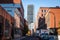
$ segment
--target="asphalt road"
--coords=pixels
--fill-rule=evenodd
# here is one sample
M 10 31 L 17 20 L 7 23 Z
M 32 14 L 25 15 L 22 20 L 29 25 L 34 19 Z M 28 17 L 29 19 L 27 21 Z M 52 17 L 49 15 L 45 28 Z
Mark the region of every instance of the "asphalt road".
M 39 38 L 28 36 L 30 37 L 25 37 L 19 38 L 15 38 L 12 40 L 39 40 Z

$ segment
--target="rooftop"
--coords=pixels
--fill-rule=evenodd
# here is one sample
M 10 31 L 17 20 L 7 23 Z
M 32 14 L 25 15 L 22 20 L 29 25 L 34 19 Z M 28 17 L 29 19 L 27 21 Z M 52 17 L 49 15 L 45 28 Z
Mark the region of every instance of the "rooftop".
M 60 10 L 60 6 L 55 6 L 57 7 L 39 7 L 42 8 L 59 8 Z
M 12 3 L 18 3 L 16 4 L 21 3 L 21 0 L 0 0 L 0 4 L 5 4 L 9 3 L 7 4 Z

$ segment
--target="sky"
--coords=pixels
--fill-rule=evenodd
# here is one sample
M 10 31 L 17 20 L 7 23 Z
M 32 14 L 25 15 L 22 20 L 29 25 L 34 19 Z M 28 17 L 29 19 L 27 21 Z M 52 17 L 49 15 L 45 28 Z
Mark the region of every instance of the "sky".
M 60 0 L 22 0 L 23 5 L 24 9 L 24 11 L 25 17 L 23 17 L 27 19 L 27 6 L 32 4 L 33 6 L 34 4 L 34 19 L 36 19 L 37 14 L 40 7 L 53 7 L 60 6 Z
M 24 18 L 27 19 L 27 6 L 32 4 L 33 6 L 34 4 L 34 21 L 36 18 L 37 14 L 40 7 L 53 7 L 60 6 L 60 0 L 22 0 L 22 2 L 24 9 Z M 12 4 L 0 4 L 1 5 L 4 7 L 7 6 L 8 7 L 9 5 L 9 7 L 14 5 Z M 14 15 L 13 12 L 14 8 L 13 10 L 11 9 L 13 8 L 6 8 L 7 11 L 7 9 L 12 10 L 10 13 L 9 11 L 9 13 L 13 16 Z M 16 4 L 13 6 L 17 7 L 20 7 L 20 4 Z

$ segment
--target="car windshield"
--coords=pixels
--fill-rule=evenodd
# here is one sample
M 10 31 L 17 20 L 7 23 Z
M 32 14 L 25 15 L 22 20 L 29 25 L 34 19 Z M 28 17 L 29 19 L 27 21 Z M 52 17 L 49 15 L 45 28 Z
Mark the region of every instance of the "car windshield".
M 48 33 L 43 33 L 40 35 L 48 35 Z

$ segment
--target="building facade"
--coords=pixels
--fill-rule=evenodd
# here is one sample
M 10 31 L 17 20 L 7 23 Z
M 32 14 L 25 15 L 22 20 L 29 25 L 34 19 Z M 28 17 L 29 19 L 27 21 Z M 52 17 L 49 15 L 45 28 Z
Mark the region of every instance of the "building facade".
M 15 18 L 15 27 L 18 31 L 20 28 L 20 33 L 21 37 L 23 35 L 22 31 L 23 33 L 24 27 L 24 17 L 22 12 L 23 10 L 21 12 L 21 8 L 16 8 L 15 11 L 14 20 Z
M 28 24 L 33 23 L 33 12 L 34 8 L 33 5 L 28 5 L 27 12 L 27 18 Z
M 4 8 L 0 6 L 0 40 L 4 40 L 12 38 L 11 37 L 12 31 L 12 27 L 14 27 L 14 19 Z
M 47 27 L 50 28 L 55 28 L 53 27 L 59 28 L 59 24 L 60 18 L 59 19 L 60 13 L 60 7 L 42 7 L 40 8 L 42 12 L 42 10 L 46 13 L 42 13 L 40 14 L 44 14 L 46 22 L 45 20 L 45 23 L 47 23 Z
M 8 3 L 21 3 L 21 0 L 0 0 L 0 3 L 4 4 L 5 2 L 5 4 Z
M 14 10 L 17 8 L 22 8 L 21 11 L 23 9 L 24 11 L 23 7 L 22 2 L 21 0 L 1 0 L 0 3 L 0 4 L 8 13 L 12 14 L 13 17 L 14 15 Z M 2 2 L 2 3 L 1 4 L 1 2 Z M 12 3 L 11 4 L 11 2 L 12 2 Z M 7 5 L 9 6 L 6 6 Z
M 23 35 L 25 36 L 28 32 L 29 31 L 28 27 L 28 23 L 26 19 L 24 19 L 24 28 Z
M 52 29 L 55 28 L 59 29 L 60 25 L 59 27 L 60 17 L 60 7 L 40 7 L 37 18 L 37 26 L 35 27 L 40 27 L 38 25 L 38 21 L 39 17 L 43 17 L 41 16 L 42 14 L 44 18 L 45 16 L 45 24 L 47 25 L 47 29 L 52 28 Z M 45 26 L 44 25 L 44 27 L 45 27 Z M 58 34 L 59 34 L 59 33 L 58 32 Z
M 36 19 L 36 21 L 35 25 L 37 29 L 47 29 L 47 24 L 45 22 L 45 15 L 46 14 L 42 13 L 41 9 L 39 9 Z
M 21 0 L 0 0 L 0 4 L 7 11 L 7 13 L 11 14 L 12 16 L 14 16 L 15 10 L 16 8 L 20 8 L 20 9 L 16 9 L 20 11 L 22 16 L 23 16 L 24 19 L 24 9 L 23 9 L 22 1 Z M 18 21 L 18 27 L 19 27 L 19 25 L 21 26 Z M 22 18 L 23 24 L 24 22 Z M 7 14 L 6 16 L 8 16 Z M 14 20 L 15 23 L 15 20 Z M 17 19 L 19 19 L 17 18 Z M 16 30 L 16 31 L 18 31 Z M 18 20 L 19 21 L 19 20 Z M 20 29 L 19 29 L 20 30 Z M 20 32 L 19 33 L 20 33 Z
M 27 20 L 28 22 L 29 30 L 31 30 L 31 23 L 33 23 L 33 16 L 34 6 L 32 5 L 28 5 L 27 10 Z

